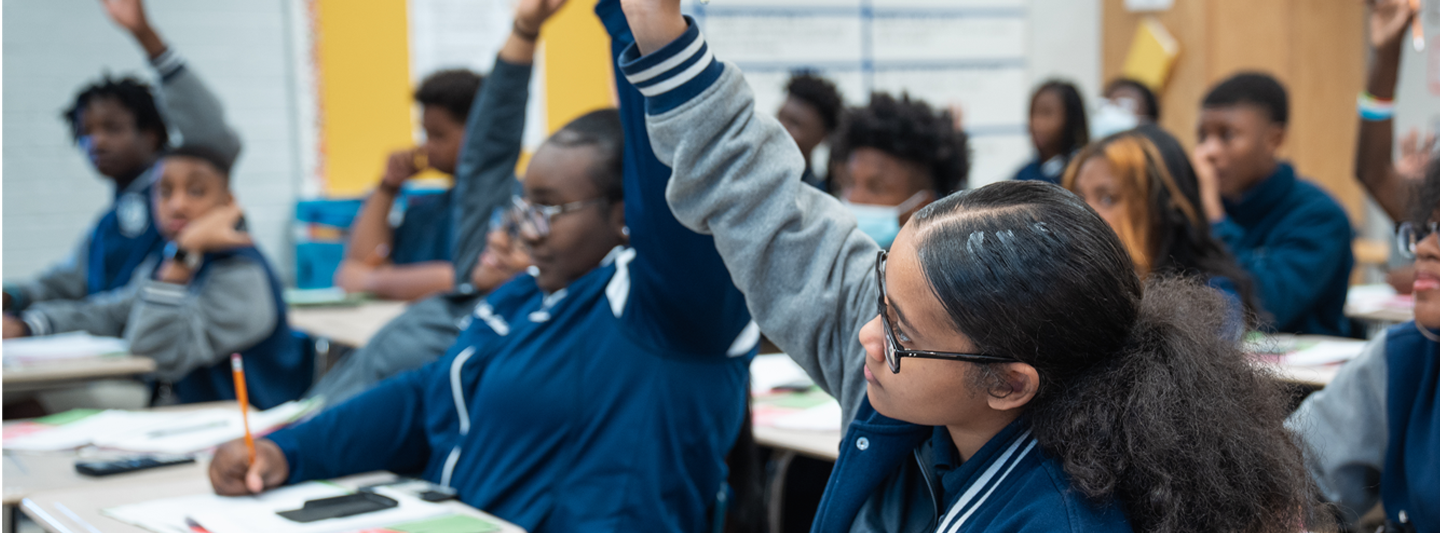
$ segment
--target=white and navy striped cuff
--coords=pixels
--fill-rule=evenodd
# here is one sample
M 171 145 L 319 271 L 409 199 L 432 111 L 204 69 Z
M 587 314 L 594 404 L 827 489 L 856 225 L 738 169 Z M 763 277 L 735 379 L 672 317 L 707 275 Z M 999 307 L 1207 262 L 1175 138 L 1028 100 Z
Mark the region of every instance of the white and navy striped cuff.
M 21 319 L 26 325 L 29 330 L 29 336 L 42 336 L 51 334 L 49 320 L 42 313 L 28 311 L 21 314 Z
M 187 289 L 186 285 L 181 285 L 156 281 L 152 281 L 142 289 L 142 298 L 148 303 L 176 306 L 183 300 L 186 295 Z
M 647 100 L 647 113 L 653 115 L 662 114 L 676 108 L 697 96 L 714 83 L 723 72 L 723 65 L 715 59 L 693 19 L 685 16 L 689 29 L 674 41 L 649 55 L 641 56 L 637 46 L 633 43 L 621 54 L 619 65 L 622 72 Z
M 151 65 L 159 74 L 162 81 L 167 81 L 185 69 L 185 61 L 172 49 L 174 48 L 168 48 L 158 56 L 151 60 Z

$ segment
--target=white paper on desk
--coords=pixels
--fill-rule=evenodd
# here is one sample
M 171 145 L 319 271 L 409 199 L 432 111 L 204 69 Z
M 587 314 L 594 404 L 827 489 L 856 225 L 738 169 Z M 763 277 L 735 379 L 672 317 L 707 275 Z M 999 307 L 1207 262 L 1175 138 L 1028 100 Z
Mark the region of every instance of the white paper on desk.
M 1365 341 L 1354 341 L 1324 340 L 1306 349 L 1286 355 L 1282 360 L 1284 364 L 1294 366 L 1319 366 L 1352 360 L 1360 355 L 1366 345 Z
M 1369 313 L 1392 307 L 1396 301 L 1397 293 L 1390 285 L 1381 283 L 1357 286 L 1350 288 L 1347 294 L 1346 306 L 1350 313 Z
M 96 446 L 133 452 L 183 454 L 201 451 L 243 436 L 244 426 L 238 409 L 218 408 L 165 414 L 175 416 L 162 427 L 151 426 L 135 431 L 121 431 L 97 435 L 93 442 Z M 249 422 L 252 433 L 266 433 L 270 430 L 293 421 L 318 406 L 318 402 L 312 401 L 301 402 L 291 401 L 262 412 L 250 414 Z
M 5 441 L 2 447 L 12 450 L 47 451 L 70 450 L 91 444 L 96 437 L 101 435 L 139 431 L 165 424 L 175 419 L 174 413 L 143 411 L 106 410 L 77 421 Z
M 841 427 L 842 412 L 837 400 L 831 399 L 823 404 L 801 411 L 776 418 L 772 424 L 774 428 L 808 431 L 839 431 Z
M 422 501 L 412 496 L 380 487 L 376 492 L 396 500 L 399 506 L 387 510 L 348 517 L 305 523 L 294 522 L 280 516 L 275 512 L 299 509 L 309 500 L 348 494 L 352 491 L 325 482 L 310 482 L 270 491 L 258 496 L 227 497 L 210 494 L 176 497 L 105 509 L 101 513 L 123 522 L 160 533 L 189 532 L 185 518 L 190 518 L 213 533 L 340 533 L 391 525 L 453 513 L 451 509 L 443 505 Z
M 3 340 L 3 359 L 6 364 L 22 364 L 42 361 L 87 358 L 128 353 L 128 343 L 122 339 L 111 337 L 97 337 L 84 332 L 74 332 L 62 334 Z
M 814 383 L 801 367 L 797 364 L 786 354 L 763 354 L 755 357 L 751 364 L 751 387 L 752 393 L 759 394 L 767 393 L 777 387 L 783 386 L 801 388 L 807 388 Z

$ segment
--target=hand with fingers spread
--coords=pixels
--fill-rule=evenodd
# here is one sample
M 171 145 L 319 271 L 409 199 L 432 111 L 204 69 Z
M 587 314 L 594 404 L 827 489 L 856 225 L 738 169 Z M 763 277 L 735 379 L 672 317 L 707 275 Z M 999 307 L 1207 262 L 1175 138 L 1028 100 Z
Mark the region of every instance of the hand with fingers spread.
M 209 476 L 216 494 L 227 496 L 236 496 L 257 494 L 282 485 L 289 476 L 288 462 L 279 447 L 271 440 L 262 438 L 255 441 L 256 454 L 254 464 L 248 464 L 249 453 L 243 439 L 233 440 L 218 447 L 209 466 Z
M 1417 182 L 1423 179 L 1424 174 L 1434 157 L 1437 146 L 1436 134 L 1432 132 L 1425 135 L 1422 140 L 1419 130 L 1412 128 L 1406 136 L 1400 141 L 1400 157 L 1395 164 L 1395 172 L 1405 179 Z

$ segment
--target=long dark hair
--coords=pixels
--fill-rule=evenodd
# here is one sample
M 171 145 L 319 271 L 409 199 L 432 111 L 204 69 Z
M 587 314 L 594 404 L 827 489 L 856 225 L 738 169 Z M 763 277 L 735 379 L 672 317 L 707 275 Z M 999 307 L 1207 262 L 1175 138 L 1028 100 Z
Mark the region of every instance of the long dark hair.
M 1083 101 L 1078 89 L 1075 85 L 1069 82 L 1058 80 L 1048 80 L 1041 85 L 1032 93 L 1029 112 L 1033 116 L 1037 99 L 1048 91 L 1053 91 L 1060 99 L 1064 108 L 1065 118 L 1060 141 L 1060 155 L 1067 158 L 1075 151 L 1086 145 L 1089 141 L 1089 132 L 1088 121 Z
M 1059 187 L 1039 182 L 1003 182 L 941 198 L 915 214 L 919 259 L 928 282 L 956 329 L 971 338 L 980 353 L 1010 356 L 1033 366 L 1041 376 L 1038 393 L 1025 409 L 1032 431 L 1043 449 L 1061 462 L 1073 489 L 1095 502 L 1119 501 L 1136 531 L 1293 531 L 1319 516 L 1300 447 L 1283 425 L 1287 412 L 1282 388 L 1270 373 L 1253 365 L 1237 343 L 1220 338 L 1226 311 L 1221 296 L 1186 279 L 1158 278 L 1143 286 L 1116 234 L 1081 199 Z M 972 385 L 997 396 L 1006 390 L 995 368 L 980 366 Z
M 1145 198 L 1130 205 L 1130 222 L 1138 227 L 1117 231 L 1143 273 L 1164 276 L 1190 276 L 1205 279 L 1224 277 L 1234 284 L 1247 313 L 1258 321 L 1263 310 L 1255 296 L 1251 280 L 1225 246 L 1211 234 L 1200 197 L 1198 180 L 1184 149 L 1177 140 L 1156 126 L 1147 124 L 1135 129 L 1113 135 L 1087 146 L 1071 162 L 1061 183 L 1073 192 L 1080 168 L 1091 158 L 1100 157 L 1109 163 L 1123 193 Z

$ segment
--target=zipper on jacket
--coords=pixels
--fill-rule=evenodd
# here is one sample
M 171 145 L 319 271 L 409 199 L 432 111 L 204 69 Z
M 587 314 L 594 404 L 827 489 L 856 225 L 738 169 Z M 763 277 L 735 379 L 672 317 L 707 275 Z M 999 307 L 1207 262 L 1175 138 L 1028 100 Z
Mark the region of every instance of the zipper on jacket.
M 450 375 L 453 396 L 459 420 L 459 433 L 462 438 L 467 435 L 470 424 L 468 413 L 468 408 L 465 404 L 460 376 L 463 366 L 474 353 L 474 346 L 467 348 L 458 355 L 452 364 Z M 442 471 L 441 486 L 450 487 L 450 482 L 453 471 L 460 457 L 462 441 L 457 443 L 448 456 Z
M 925 530 L 932 530 L 938 528 L 940 518 L 939 513 L 940 509 L 934 485 L 927 467 L 921 457 L 919 447 L 912 451 L 912 455 L 915 459 L 925 483 L 928 494 L 932 503 L 932 520 Z

